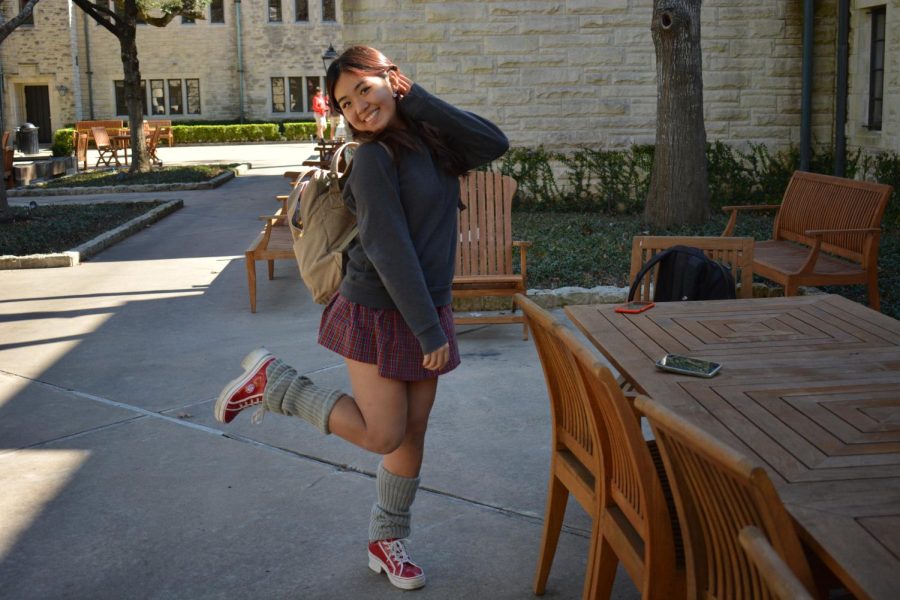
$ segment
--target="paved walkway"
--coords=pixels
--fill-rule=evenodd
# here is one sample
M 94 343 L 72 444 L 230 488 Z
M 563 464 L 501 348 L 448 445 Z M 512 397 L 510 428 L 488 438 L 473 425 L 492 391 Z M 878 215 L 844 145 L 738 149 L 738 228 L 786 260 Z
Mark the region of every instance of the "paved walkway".
M 323 385 L 349 387 L 343 360 L 314 343 L 321 307 L 311 303 L 292 265 L 278 263 L 274 281 L 259 280 L 258 314 L 249 313 L 243 252 L 259 226 L 256 217 L 273 209 L 273 196 L 287 188 L 281 174 L 311 154 L 311 144 L 161 148 L 165 163 L 216 160 L 251 162 L 254 168 L 217 190 L 145 195 L 153 198 L 181 197 L 186 207 L 75 268 L 0 271 L 0 599 L 217 598 L 380 599 L 403 594 L 366 567 L 365 540 L 377 459 L 332 436 L 324 437 L 300 420 L 270 415 L 256 427 L 245 414 L 226 427 L 212 420 L 212 404 L 223 384 L 239 372 L 239 360 L 252 348 L 262 343 Z M 426 569 L 430 583 L 416 597 L 454 599 L 528 599 L 540 539 L 549 455 L 549 413 L 542 375 L 532 342 L 522 341 L 520 326 L 497 326 L 461 328 L 462 367 L 442 379 L 428 437 L 421 489 L 414 507 L 412 550 Z M 580 598 L 589 523 L 580 507 L 571 503 L 545 598 Z M 638 597 L 621 570 L 614 598 Z M 105 196 L 69 198 L 78 202 L 126 198 Z

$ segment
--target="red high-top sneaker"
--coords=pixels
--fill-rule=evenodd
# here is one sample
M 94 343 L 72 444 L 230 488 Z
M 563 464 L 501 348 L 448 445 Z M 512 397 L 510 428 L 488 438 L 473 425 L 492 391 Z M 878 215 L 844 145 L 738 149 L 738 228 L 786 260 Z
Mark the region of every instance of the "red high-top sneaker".
M 425 585 L 425 575 L 422 569 L 410 560 L 406 547 L 406 539 L 385 539 L 368 543 L 369 568 L 378 573 L 385 571 L 389 580 L 396 587 L 407 590 L 417 589 Z
M 241 365 L 245 370 L 243 374 L 229 383 L 220 394 L 216 402 L 214 410 L 216 420 L 223 423 L 229 423 L 244 409 L 263 402 L 263 394 L 267 383 L 266 368 L 276 358 L 264 348 L 258 348 L 250 353 L 242 360 Z

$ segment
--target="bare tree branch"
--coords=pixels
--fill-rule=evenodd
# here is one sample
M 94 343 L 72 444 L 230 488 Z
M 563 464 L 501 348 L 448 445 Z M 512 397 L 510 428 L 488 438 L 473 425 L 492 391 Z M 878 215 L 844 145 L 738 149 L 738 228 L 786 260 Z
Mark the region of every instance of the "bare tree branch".
M 28 0 L 28 1 L 19 13 L 18 15 L 0 25 L 0 43 L 19 26 L 27 20 L 32 15 L 33 9 L 39 0 Z

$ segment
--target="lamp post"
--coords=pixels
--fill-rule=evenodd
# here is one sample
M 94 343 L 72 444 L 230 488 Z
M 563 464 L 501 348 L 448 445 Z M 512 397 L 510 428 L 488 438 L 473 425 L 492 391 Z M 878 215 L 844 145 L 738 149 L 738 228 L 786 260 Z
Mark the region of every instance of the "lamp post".
M 329 46 L 325 52 L 321 56 L 326 74 L 331 64 L 338 58 L 338 53 L 334 50 L 333 44 L 329 44 Z

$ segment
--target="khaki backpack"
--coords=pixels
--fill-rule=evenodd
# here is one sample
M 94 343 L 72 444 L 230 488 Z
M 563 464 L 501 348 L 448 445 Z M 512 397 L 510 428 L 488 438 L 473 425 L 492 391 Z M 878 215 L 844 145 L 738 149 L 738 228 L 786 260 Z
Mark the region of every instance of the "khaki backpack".
M 304 174 L 288 198 L 287 217 L 294 242 L 293 247 L 302 279 L 317 303 L 326 304 L 339 288 L 343 273 L 343 253 L 358 233 L 356 218 L 344 205 L 341 190 L 340 180 L 349 170 L 349 162 L 344 174 L 338 171 L 341 157 L 346 149 L 358 146 L 356 142 L 349 142 L 339 147 L 335 152 L 329 169 L 314 168 Z

